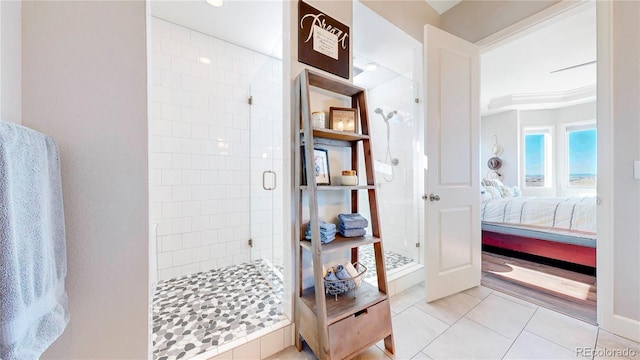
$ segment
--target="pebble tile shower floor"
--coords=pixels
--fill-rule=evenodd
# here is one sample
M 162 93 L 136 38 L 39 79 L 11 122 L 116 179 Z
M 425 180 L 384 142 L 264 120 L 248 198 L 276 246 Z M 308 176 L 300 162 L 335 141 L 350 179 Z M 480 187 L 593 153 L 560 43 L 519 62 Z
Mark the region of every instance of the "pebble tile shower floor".
M 153 356 L 155 360 L 167 360 L 188 359 L 202 353 L 214 350 L 233 341 L 287 320 L 284 314 L 281 301 L 284 291 L 281 266 L 274 266 L 262 260 L 198 273 L 160 282 L 156 288 L 153 300 Z M 368 269 L 366 278 L 375 277 L 375 266 L 372 246 L 360 247 L 360 260 Z M 388 271 L 411 263 L 411 259 L 385 250 L 385 260 Z
M 283 287 L 281 273 L 262 261 L 257 261 L 189 275 L 161 282 L 157 286 L 153 300 L 153 355 L 156 360 L 188 359 L 196 355 L 216 349 L 222 345 L 282 322 L 286 320 L 282 307 Z

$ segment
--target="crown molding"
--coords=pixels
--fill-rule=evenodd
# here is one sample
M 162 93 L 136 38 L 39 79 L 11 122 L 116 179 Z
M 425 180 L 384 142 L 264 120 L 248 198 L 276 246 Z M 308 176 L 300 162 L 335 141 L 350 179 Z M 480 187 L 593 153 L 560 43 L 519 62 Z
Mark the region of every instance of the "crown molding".
M 585 103 L 595 101 L 596 97 L 596 85 L 594 85 L 566 91 L 555 92 L 530 93 L 509 95 L 496 98 L 491 101 L 488 106 L 488 113 L 492 113 L 511 110 L 552 109 Z

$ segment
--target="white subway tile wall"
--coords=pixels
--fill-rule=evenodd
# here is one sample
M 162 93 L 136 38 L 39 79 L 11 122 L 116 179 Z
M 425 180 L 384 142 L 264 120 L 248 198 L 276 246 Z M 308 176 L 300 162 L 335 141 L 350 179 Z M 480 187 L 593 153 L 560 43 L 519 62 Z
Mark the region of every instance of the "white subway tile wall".
M 157 18 L 152 18 L 151 92 L 150 137 L 150 221 L 157 224 L 158 279 L 162 280 L 262 258 L 281 265 L 283 250 L 282 215 L 283 211 L 282 90 L 282 61 Z M 263 172 L 268 170 L 276 172 L 275 191 L 263 190 Z M 247 243 L 251 237 L 254 245 L 253 250 Z M 264 178 L 272 182 L 269 172 Z M 251 95 L 254 105 L 247 104 Z

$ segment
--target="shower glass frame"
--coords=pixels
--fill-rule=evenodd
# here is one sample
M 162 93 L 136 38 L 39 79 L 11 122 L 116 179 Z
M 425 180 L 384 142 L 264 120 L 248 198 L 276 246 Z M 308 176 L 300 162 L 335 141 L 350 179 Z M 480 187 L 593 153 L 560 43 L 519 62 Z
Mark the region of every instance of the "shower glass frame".
M 387 260 L 387 268 L 393 273 L 397 265 L 392 263 L 397 260 L 401 265 L 407 262 L 405 258 L 411 259 L 414 264 L 423 264 L 424 223 L 424 204 L 421 198 L 424 181 L 424 161 L 421 150 L 424 118 L 420 104 L 421 62 L 421 49 L 416 49 L 412 52 L 414 68 L 410 74 L 401 75 L 381 65 L 376 71 L 381 71 L 384 78 L 383 82 L 367 87 L 368 112 L 370 119 L 369 123 L 372 142 L 376 183 L 378 190 L 378 202 L 385 205 L 380 207 L 381 228 Z M 390 144 L 387 144 L 387 126 L 384 116 L 393 111 L 398 112 L 388 119 L 390 130 Z M 391 159 L 386 159 L 386 145 L 390 146 Z M 357 75 L 354 80 L 355 84 L 367 88 L 360 83 Z M 398 165 L 391 165 L 394 159 L 399 159 Z M 382 109 L 382 114 L 374 112 L 378 108 Z M 393 180 L 388 182 L 384 179 L 389 179 L 393 173 Z M 361 204 L 360 209 L 367 208 Z

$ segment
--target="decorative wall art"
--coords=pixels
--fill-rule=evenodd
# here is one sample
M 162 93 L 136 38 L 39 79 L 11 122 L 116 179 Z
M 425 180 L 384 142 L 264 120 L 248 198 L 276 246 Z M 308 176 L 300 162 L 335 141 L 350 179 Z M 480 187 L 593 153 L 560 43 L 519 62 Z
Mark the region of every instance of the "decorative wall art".
M 349 27 L 336 20 L 311 6 L 299 0 L 298 5 L 298 61 L 344 78 L 349 79 L 349 67 L 350 61 L 349 40 L 350 32 Z

